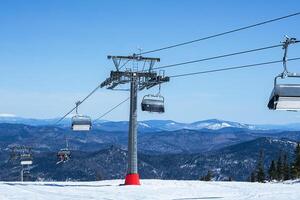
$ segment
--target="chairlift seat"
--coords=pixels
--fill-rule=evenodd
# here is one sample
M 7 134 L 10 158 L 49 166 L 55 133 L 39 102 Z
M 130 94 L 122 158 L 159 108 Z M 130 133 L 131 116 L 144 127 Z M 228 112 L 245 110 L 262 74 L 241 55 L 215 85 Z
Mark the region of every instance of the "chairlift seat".
M 164 102 L 164 98 L 162 96 L 158 95 L 146 95 L 143 99 L 141 105 L 141 107 L 142 111 L 155 112 L 160 113 L 164 113 L 165 111 Z
M 300 110 L 300 84 L 276 84 L 271 94 L 268 105 L 268 108 L 274 110 L 281 110 L 296 111 Z
M 91 129 L 92 124 L 91 122 L 91 118 L 87 116 L 81 115 L 74 115 L 76 116 L 72 117 L 72 123 L 71 127 L 73 131 L 90 131 Z

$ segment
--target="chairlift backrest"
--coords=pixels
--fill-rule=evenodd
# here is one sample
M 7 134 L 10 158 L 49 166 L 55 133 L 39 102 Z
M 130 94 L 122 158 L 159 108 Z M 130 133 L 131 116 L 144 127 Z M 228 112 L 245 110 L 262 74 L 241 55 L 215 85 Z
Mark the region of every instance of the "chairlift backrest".
M 66 162 L 70 159 L 71 155 L 71 151 L 68 149 L 61 149 L 57 154 L 58 161 L 57 164 L 62 162 Z
M 31 160 L 32 159 L 32 155 L 28 153 L 24 154 L 21 154 L 20 158 L 21 156 L 21 160 Z
M 274 83 L 274 87 L 269 100 L 268 104 L 268 108 L 274 110 L 279 110 L 296 111 L 300 110 L 300 84 L 277 84 L 277 79 L 280 78 L 282 79 L 290 77 L 296 78 L 300 78 L 300 74 L 296 73 L 292 73 L 288 71 L 287 66 L 287 51 L 290 44 L 293 44 L 299 42 L 294 38 L 290 38 L 286 36 L 286 40 L 283 43 L 284 54 L 283 59 L 283 69 L 284 69 L 282 73 L 275 77 Z

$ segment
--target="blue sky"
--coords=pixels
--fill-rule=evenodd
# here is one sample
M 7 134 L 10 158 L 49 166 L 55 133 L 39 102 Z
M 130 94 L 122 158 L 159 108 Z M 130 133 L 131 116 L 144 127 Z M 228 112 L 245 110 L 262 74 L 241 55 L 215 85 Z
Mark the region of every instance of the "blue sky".
M 213 34 L 296 12 L 300 5 L 300 1 L 219 1 L 215 0 L 199 1 L 195 0 L 183 1 L 176 0 L 154 1 L 116 1 L 76 0 L 28 1 L 0 0 L 0 91 L 1 97 L 0 114 L 13 114 L 24 117 L 49 118 L 61 116 L 71 108 L 76 100 L 81 99 L 107 77 L 113 66 L 110 60 L 105 59 L 107 55 L 127 55 L 137 51 L 137 47 L 148 50 Z M 161 115 L 138 112 L 139 120 L 154 119 L 170 119 L 187 122 L 211 118 L 216 118 L 249 123 L 288 123 L 300 121 L 300 113 L 269 111 L 266 106 L 273 84 L 273 77 L 282 71 L 281 63 L 270 66 L 174 79 L 170 83 L 163 85 L 162 92 L 166 100 L 166 113 Z M 282 41 L 285 34 L 300 38 L 300 16 L 256 28 L 166 51 L 150 54 L 161 59 L 161 65 L 208 57 L 221 54 L 277 44 Z M 282 49 L 278 48 L 266 51 L 173 68 L 166 71 L 167 75 L 245 64 L 282 59 Z M 80 111 L 95 118 L 128 96 L 128 92 L 112 91 L 101 89 L 81 107 Z M 129 104 L 125 104 L 105 118 L 111 120 L 127 120 Z M 289 52 L 289 57 L 299 57 L 300 45 L 294 45 Z M 144 91 L 139 94 L 139 101 L 146 93 L 157 93 L 157 87 L 149 91 Z M 290 69 L 296 71 L 300 62 L 290 62 Z

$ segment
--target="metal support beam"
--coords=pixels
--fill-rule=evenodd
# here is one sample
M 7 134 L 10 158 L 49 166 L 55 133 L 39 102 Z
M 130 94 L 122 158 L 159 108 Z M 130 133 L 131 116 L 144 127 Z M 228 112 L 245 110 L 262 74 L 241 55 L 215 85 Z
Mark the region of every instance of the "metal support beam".
M 125 59 L 132 60 L 145 61 L 149 61 L 160 62 L 160 58 L 145 57 L 135 54 L 131 55 L 133 56 L 112 56 L 110 55 L 106 57 L 109 59 Z
M 128 167 L 127 174 L 136 174 L 138 173 L 137 164 L 137 93 L 138 89 L 137 84 L 137 78 L 132 76 L 132 80 L 130 84 L 130 110 L 129 125 L 128 144 Z
M 24 180 L 24 169 L 22 164 L 21 168 L 21 172 L 20 177 L 21 175 L 20 180 L 22 183 Z

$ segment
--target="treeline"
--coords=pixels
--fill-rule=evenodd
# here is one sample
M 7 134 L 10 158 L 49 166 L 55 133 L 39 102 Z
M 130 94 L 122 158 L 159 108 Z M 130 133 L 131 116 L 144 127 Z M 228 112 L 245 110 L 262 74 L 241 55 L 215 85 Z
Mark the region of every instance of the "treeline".
M 257 165 L 255 169 L 251 174 L 249 178 L 250 183 L 251 182 L 258 182 L 275 181 L 273 180 L 282 181 L 287 180 L 296 179 L 300 178 L 300 143 L 298 143 L 295 150 L 295 156 L 293 161 L 289 162 L 289 155 L 286 153 L 280 152 L 278 156 L 277 160 L 272 160 L 267 170 L 264 169 L 264 154 L 263 150 L 260 150 L 259 159 L 258 157 Z

